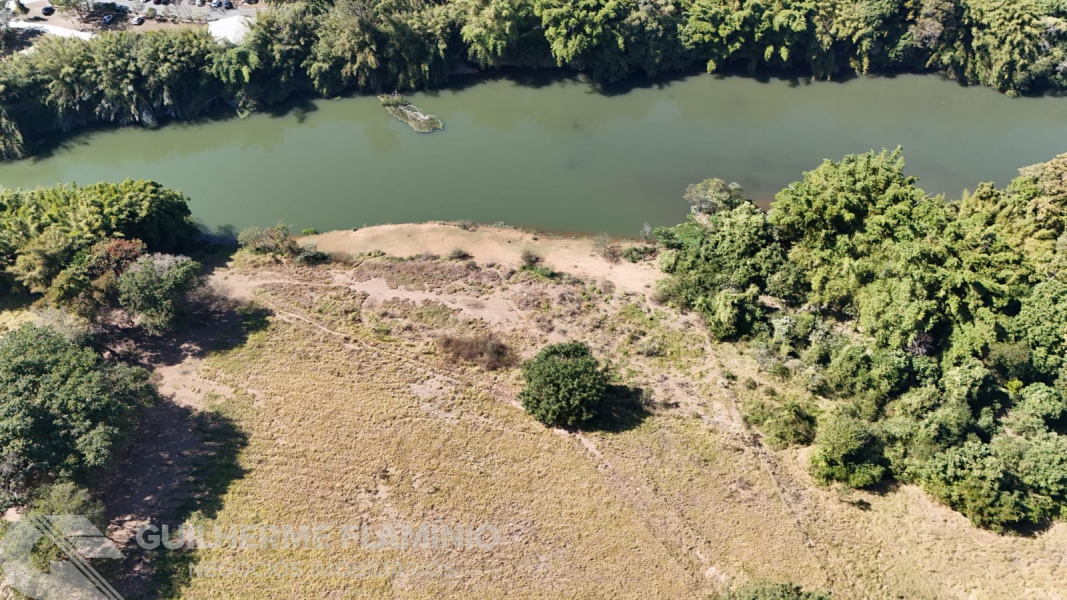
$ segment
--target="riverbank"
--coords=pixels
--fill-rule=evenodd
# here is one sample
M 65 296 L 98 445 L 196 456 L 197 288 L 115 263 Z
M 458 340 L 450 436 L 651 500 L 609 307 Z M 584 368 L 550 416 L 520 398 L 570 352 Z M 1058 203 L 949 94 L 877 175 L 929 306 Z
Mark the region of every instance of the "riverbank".
M 416 524 L 431 516 L 441 522 L 488 523 L 500 528 L 500 543 L 486 552 L 424 551 L 419 558 L 453 566 L 458 577 L 344 577 L 320 570 L 303 577 L 234 579 L 202 577 L 168 583 L 190 598 L 243 594 L 313 596 L 338 586 L 365 591 L 392 587 L 396 596 L 498 597 L 504 595 L 626 597 L 635 590 L 655 590 L 672 597 L 702 597 L 753 581 L 789 581 L 844 597 L 987 597 L 1053 593 L 1066 583 L 1054 564 L 1067 548 L 1067 525 L 1058 523 L 1036 537 L 1006 536 L 980 530 L 912 485 L 884 493 L 820 489 L 807 474 L 808 449 L 770 450 L 741 418 L 743 403 L 803 395 L 801 387 L 759 370 L 753 357 L 736 346 L 712 342 L 697 318 L 653 303 L 645 284 L 661 276 L 652 263 L 613 265 L 593 253 L 590 238 L 549 239 L 510 229 L 428 223 L 382 226 L 303 237 L 333 252 L 386 252 L 314 267 L 240 259 L 214 269 L 210 278 L 217 291 L 266 315 L 253 331 L 238 335 L 219 327 L 223 340 L 168 366 L 160 373 L 184 410 L 227 416 L 248 443 L 233 465 L 213 515 L 196 517 L 206 530 L 248 521 L 333 523 L 343 515 Z M 617 398 L 610 425 L 569 432 L 537 425 L 522 411 L 516 396 L 522 384 L 516 364 L 492 371 L 451 357 L 437 343 L 442 336 L 491 335 L 524 359 L 552 341 L 586 340 L 618 376 L 616 384 L 641 399 L 633 404 Z M 392 560 L 396 555 L 332 546 L 314 555 L 321 562 Z M 549 279 L 513 269 L 531 248 L 568 277 Z M 121 524 L 158 514 L 157 507 L 122 504 Z M 165 455 L 169 441 L 145 432 L 141 449 L 150 455 Z M 306 550 L 272 551 L 274 561 L 303 561 Z M 175 507 L 184 488 L 174 487 L 152 501 Z M 195 561 L 229 561 L 225 550 L 200 550 Z M 138 486 L 154 472 L 143 468 L 123 484 Z M 456 246 L 472 254 L 470 262 L 445 257 Z M 174 472 L 183 473 L 184 455 L 176 454 Z
M 669 0 L 581 5 L 518 0 L 506 10 L 455 1 L 372 8 L 344 1 L 326 8 L 299 3 L 276 4 L 261 12 L 246 44 L 218 44 L 177 31 L 156 32 L 153 36 L 122 36 L 42 44 L 36 52 L 14 59 L 24 77 L 4 76 L 8 84 L 0 93 L 0 157 L 10 159 L 34 153 L 30 138 L 48 131 L 63 131 L 96 121 L 154 125 L 161 115 L 193 119 L 213 101 L 235 106 L 241 115 L 267 110 L 292 96 L 310 92 L 328 98 L 350 93 L 441 89 L 459 70 L 504 66 L 565 67 L 586 73 L 597 83 L 625 81 L 639 74 L 655 77 L 702 65 L 707 71 L 796 69 L 823 81 L 845 73 L 939 72 L 968 84 L 982 84 L 1010 96 L 1067 90 L 1067 10 L 1054 3 L 1015 3 L 932 11 L 910 5 L 861 17 L 850 3 L 831 3 L 798 10 L 749 1 L 728 10 L 714 3 Z M 110 64 L 129 59 L 136 65 L 121 82 L 104 74 Z M 75 83 L 49 65 L 72 62 L 84 64 Z M 180 66 L 162 70 L 159 56 L 173 56 L 175 47 L 182 47 Z M 765 31 L 758 23 L 790 23 L 788 27 Z M 733 19 L 734 9 L 746 18 Z M 92 90 L 82 95 L 71 89 Z
M 1058 561 L 1067 553 L 1067 523 L 1055 522 L 1030 535 L 1006 535 L 980 529 L 912 484 L 868 491 L 818 486 L 809 473 L 811 447 L 773 448 L 743 416 L 754 403 L 777 403 L 810 396 L 802 381 L 760 369 L 753 347 L 713 341 L 700 317 L 659 303 L 651 292 L 662 275 L 654 262 L 612 263 L 597 253 L 589 236 L 555 237 L 502 227 L 437 222 L 377 226 L 302 236 L 298 241 L 344 255 L 315 266 L 281 257 L 228 251 L 203 257 L 219 310 L 166 337 L 111 338 L 123 358 L 150 368 L 164 398 L 145 412 L 132 446 L 94 495 L 106 504 L 107 533 L 127 558 L 108 578 L 128 598 L 163 589 L 172 597 L 319 597 L 333 590 L 400 597 L 635 597 L 653 590 L 667 597 L 706 597 L 756 581 L 787 581 L 844 598 L 1054 597 L 1067 583 Z M 612 373 L 612 390 L 602 417 L 577 431 L 543 427 L 520 407 L 521 364 L 546 344 L 585 340 Z M 137 547 L 132 534 L 146 523 L 190 523 L 204 528 L 315 523 L 333 531 L 326 547 L 245 548 L 236 559 L 231 547 L 169 553 Z M 439 547 L 408 551 L 340 544 L 340 528 L 351 523 L 411 525 L 430 523 L 493 525 L 501 535 L 491 548 L 462 552 Z M 348 574 L 326 567 L 281 575 L 211 576 L 187 567 L 260 562 L 300 565 L 407 564 L 411 559 L 455 569 L 454 578 L 404 572 Z M 508 349 L 511 359 L 491 368 L 446 351 L 443 338 L 496 340 Z M 518 269 L 525 251 L 536 252 L 559 276 Z M 457 247 L 470 257 L 448 258 Z
M 423 223 L 374 226 L 352 231 L 335 231 L 300 238 L 302 243 L 314 243 L 321 251 L 357 254 L 378 251 L 391 256 L 431 255 L 445 257 L 458 248 L 479 264 L 492 264 L 514 269 L 521 268 L 523 252 L 532 252 L 541 258 L 544 265 L 581 279 L 610 281 L 619 292 L 638 294 L 648 293 L 656 279 L 662 276 L 653 262 L 632 263 L 625 261 L 612 263 L 597 258 L 594 241 L 590 236 L 551 237 L 515 229 L 479 225 L 466 229 L 455 223 Z

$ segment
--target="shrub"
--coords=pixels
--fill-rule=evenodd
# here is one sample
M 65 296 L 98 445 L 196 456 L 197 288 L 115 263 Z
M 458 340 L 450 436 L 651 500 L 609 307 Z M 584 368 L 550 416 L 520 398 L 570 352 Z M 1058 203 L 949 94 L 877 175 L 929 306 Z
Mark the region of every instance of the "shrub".
M 317 235 L 318 231 L 314 228 L 306 228 L 301 230 L 301 234 L 302 236 L 306 236 Z
M 749 583 L 735 590 L 722 593 L 718 596 L 718 600 L 831 600 L 831 595 L 823 592 L 806 592 L 799 586 L 790 584 Z
M 105 307 L 117 305 L 117 278 L 147 250 L 146 245 L 139 240 L 112 239 L 99 242 L 89 249 L 77 255 L 70 265 L 54 279 L 48 293 L 48 298 L 56 304 L 67 308 L 76 314 L 93 321 Z
M 547 279 L 554 279 L 560 274 L 549 266 L 538 265 L 524 269 Z
M 157 335 L 176 327 L 186 315 L 190 294 L 202 286 L 201 265 L 187 257 L 162 254 L 149 254 L 140 258 L 119 277 L 119 298 L 121 306 L 138 319 L 140 325 L 153 335 Z
M 787 401 L 780 403 L 758 401 L 744 404 L 744 419 L 759 428 L 767 445 L 777 450 L 785 449 L 791 446 L 806 446 L 814 440 L 816 433 L 816 420 L 807 407 L 795 401 Z
M 33 499 L 27 508 L 25 516 L 36 517 L 59 515 L 76 515 L 84 517 L 102 532 L 108 531 L 104 505 L 90 495 L 88 491 L 70 482 L 61 482 L 43 486 L 34 493 Z M 50 566 L 51 562 L 66 559 L 64 553 L 52 542 L 46 540 L 38 543 L 31 554 L 33 565 L 42 570 Z
M 609 262 L 614 264 L 619 262 L 622 257 L 622 248 L 616 243 L 606 233 L 601 233 L 596 236 L 593 241 L 594 252 Z
M 472 258 L 471 254 L 461 248 L 453 248 L 447 256 L 448 259 L 453 260 L 467 260 Z
M 268 254 L 282 256 L 294 256 L 298 251 L 296 241 L 292 238 L 288 226 L 281 223 L 273 227 L 265 229 L 254 226 L 245 229 L 238 236 L 238 242 L 241 247 L 257 254 Z
M 630 246 L 622 254 L 623 258 L 632 263 L 636 263 L 656 254 L 656 248 L 652 246 Z
M 297 251 L 294 257 L 294 262 L 299 265 L 320 264 L 328 261 L 330 257 L 327 253 L 318 250 L 316 244 L 305 244 Z
M 155 400 L 156 394 L 145 369 L 106 363 L 92 350 L 69 341 L 51 329 L 25 325 L 0 338 L 0 404 L 4 409 L 0 419 L 0 451 L 4 457 L 4 468 L 0 472 L 0 507 L 25 502 L 34 486 L 54 479 L 82 477 L 89 469 L 106 466 L 128 441 L 137 421 L 137 409 Z
M 449 355 L 454 359 L 478 364 L 489 371 L 512 365 L 514 361 L 513 353 L 504 343 L 496 339 L 490 334 L 481 334 L 473 336 L 456 336 L 448 335 L 438 338 L 438 345 L 441 350 Z
M 523 377 L 527 386 L 518 394 L 524 409 L 536 419 L 549 426 L 576 426 L 588 420 L 594 416 L 607 388 L 607 375 L 602 371 L 599 363 L 584 342 L 568 342 L 548 346 L 542 349 L 534 359 L 523 366 Z
M 869 423 L 838 410 L 819 420 L 814 450 L 810 458 L 812 476 L 823 485 L 836 481 L 843 482 L 852 487 L 860 488 L 869 486 L 879 482 L 885 476 L 886 471 L 880 445 L 873 433 Z
M 541 263 L 544 259 L 538 254 L 530 249 L 525 249 L 522 251 L 521 258 L 523 268 L 527 269 L 531 269 Z

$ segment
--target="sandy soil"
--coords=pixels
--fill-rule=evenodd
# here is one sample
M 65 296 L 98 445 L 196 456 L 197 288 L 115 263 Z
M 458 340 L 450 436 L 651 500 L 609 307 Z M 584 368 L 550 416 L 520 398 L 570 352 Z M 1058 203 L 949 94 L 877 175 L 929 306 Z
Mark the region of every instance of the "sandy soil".
M 427 252 L 443 256 L 456 247 L 465 250 L 480 264 L 493 263 L 515 268 L 521 265 L 521 253 L 528 248 L 541 256 L 548 266 L 586 280 L 610 280 L 620 293 L 646 293 L 662 275 L 653 262 L 631 263 L 624 261 L 612 264 L 594 254 L 592 240 L 588 238 L 563 238 L 547 237 L 509 228 L 478 227 L 475 231 L 467 231 L 453 224 L 425 223 L 375 226 L 352 231 L 335 231 L 307 237 L 301 241 L 317 244 L 320 250 L 331 252 L 338 251 L 355 253 L 379 250 L 389 255 L 406 256 Z

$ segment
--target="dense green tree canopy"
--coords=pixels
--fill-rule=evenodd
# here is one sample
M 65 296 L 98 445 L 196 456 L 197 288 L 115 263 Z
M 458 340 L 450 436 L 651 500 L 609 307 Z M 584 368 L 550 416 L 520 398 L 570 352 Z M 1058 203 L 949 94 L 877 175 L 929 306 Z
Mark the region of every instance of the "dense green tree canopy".
M 519 395 L 519 399 L 526 411 L 541 422 L 551 426 L 574 426 L 582 424 L 595 416 L 597 408 L 606 392 L 607 377 L 586 344 L 578 342 L 570 342 L 545 346 L 535 358 L 524 365 L 522 371 L 526 385 Z
M 596 81 L 611 82 L 639 73 L 654 75 L 704 63 L 710 72 L 742 68 L 796 69 L 825 79 L 850 70 L 938 69 L 964 82 L 990 86 L 1010 94 L 1067 89 L 1067 15 L 1060 0 L 317 0 L 313 2 L 279 2 L 262 12 L 242 44 L 217 43 L 203 30 L 177 29 L 142 33 L 106 31 L 88 41 L 75 38 L 46 38 L 32 52 L 0 62 L 0 160 L 25 156 L 40 133 L 95 121 L 154 124 L 163 116 L 192 119 L 219 101 L 234 105 L 242 115 L 272 105 L 296 93 L 312 91 L 330 98 L 350 91 L 377 92 L 441 85 L 452 76 L 459 61 L 468 60 L 480 67 L 557 65 L 588 72 Z
M 986 183 L 957 203 L 926 195 L 905 172 L 902 152 L 897 149 L 827 161 L 781 192 L 767 217 L 743 197 L 741 189 L 713 179 L 692 187 L 685 194 L 695 213 L 682 225 L 656 233 L 664 247 L 665 299 L 702 312 L 713 335 L 721 339 L 748 338 L 762 369 L 794 379 L 825 399 L 829 408 L 819 418 L 811 460 L 811 472 L 818 481 L 868 487 L 887 477 L 916 483 L 981 526 L 999 530 L 1059 517 L 1067 506 L 1067 462 L 1060 453 L 1067 443 L 1067 292 L 1062 276 L 1067 240 L 1063 235 L 1064 157 L 1025 169 L 1005 190 Z
M 142 240 L 150 250 L 161 251 L 173 250 L 188 245 L 196 233 L 184 195 L 148 180 L 127 180 L 119 184 L 101 183 L 83 187 L 71 185 L 31 190 L 0 190 L 0 265 L 8 282 L 38 292 L 46 291 L 56 276 L 83 250 L 102 240 L 114 237 Z
M 155 399 L 155 392 L 144 369 L 106 363 L 93 351 L 66 340 L 53 330 L 26 325 L 0 338 L 0 445 L 4 458 L 4 468 L 0 474 L 0 502 L 5 506 L 24 501 L 35 485 L 54 479 L 66 479 L 84 476 L 89 470 L 107 465 L 115 454 L 127 441 L 137 420 L 138 409 Z

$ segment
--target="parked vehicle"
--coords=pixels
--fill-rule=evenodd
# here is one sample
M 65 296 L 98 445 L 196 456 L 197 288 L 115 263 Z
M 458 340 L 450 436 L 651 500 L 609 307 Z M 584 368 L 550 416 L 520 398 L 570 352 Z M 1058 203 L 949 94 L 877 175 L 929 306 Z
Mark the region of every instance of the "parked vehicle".
M 108 14 L 109 15 L 104 15 L 102 22 L 105 24 L 111 24 L 114 20 L 114 15 Z
M 42 14 L 45 16 L 50 16 L 54 14 L 55 10 L 54 6 L 50 5 L 47 5 L 42 8 Z
M 162 0 L 152 0 L 152 3 L 156 5 L 160 5 L 162 2 Z
M 212 0 L 211 5 L 213 8 L 217 8 L 221 7 L 221 0 Z
M 145 22 L 144 18 L 140 16 L 136 16 L 131 19 L 131 24 L 136 26 L 141 25 Z
M 234 9 L 234 6 L 231 0 L 225 0 L 224 4 L 223 5 L 226 10 L 230 10 Z

